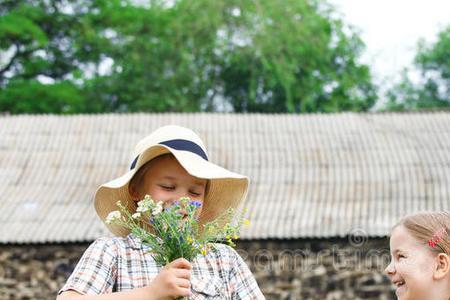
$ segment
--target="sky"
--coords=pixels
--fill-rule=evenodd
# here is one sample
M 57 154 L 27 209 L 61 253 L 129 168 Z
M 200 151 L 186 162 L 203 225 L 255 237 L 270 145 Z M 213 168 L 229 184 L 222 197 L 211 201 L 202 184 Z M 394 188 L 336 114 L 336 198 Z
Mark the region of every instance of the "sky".
M 419 39 L 423 38 L 430 43 L 436 40 L 437 33 L 450 24 L 450 0 L 329 0 L 337 9 L 341 13 L 344 20 L 361 30 L 360 35 L 365 43 L 367 48 L 361 60 L 371 67 L 375 82 L 384 86 L 397 79 L 402 69 L 412 64 L 416 51 L 416 46 Z

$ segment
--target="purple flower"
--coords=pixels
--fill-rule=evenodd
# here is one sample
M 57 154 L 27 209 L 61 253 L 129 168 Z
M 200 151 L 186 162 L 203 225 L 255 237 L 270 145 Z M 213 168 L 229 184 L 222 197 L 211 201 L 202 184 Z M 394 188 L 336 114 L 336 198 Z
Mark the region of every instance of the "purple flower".
M 190 202 L 189 203 L 189 204 L 198 208 L 202 206 L 202 204 L 198 201 L 192 201 Z

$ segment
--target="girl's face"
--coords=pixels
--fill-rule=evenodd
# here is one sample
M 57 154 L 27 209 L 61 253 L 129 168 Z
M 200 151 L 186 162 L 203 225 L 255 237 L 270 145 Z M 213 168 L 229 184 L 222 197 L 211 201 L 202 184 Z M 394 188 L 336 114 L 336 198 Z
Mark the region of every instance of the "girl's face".
M 411 299 L 419 300 L 422 299 L 430 299 L 430 293 L 433 286 L 433 272 L 435 264 L 435 260 L 432 252 L 427 248 L 428 246 L 421 243 L 412 236 L 405 227 L 400 225 L 393 230 L 390 240 L 391 257 L 391 261 L 385 271 L 390 278 L 392 283 L 397 287 L 396 292 L 397 297 L 402 300 Z
M 162 201 L 166 206 L 183 197 L 188 197 L 199 202 L 203 203 L 205 196 L 205 192 L 207 180 L 198 178 L 191 175 L 184 169 L 174 157 L 170 156 L 166 156 L 158 159 L 154 162 L 144 175 L 143 185 L 140 192 L 144 195 L 148 194 L 156 201 Z M 198 209 L 197 213 L 200 214 L 203 205 Z

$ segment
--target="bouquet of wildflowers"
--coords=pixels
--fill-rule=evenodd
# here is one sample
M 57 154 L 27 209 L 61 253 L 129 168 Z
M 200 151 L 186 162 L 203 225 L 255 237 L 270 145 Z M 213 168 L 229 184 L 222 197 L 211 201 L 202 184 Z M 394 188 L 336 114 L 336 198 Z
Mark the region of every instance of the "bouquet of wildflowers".
M 201 206 L 200 202 L 192 200 L 188 198 L 182 198 L 169 207 L 164 208 L 162 202 L 156 202 L 147 194 L 144 199 L 138 202 L 138 206 L 135 213 L 131 214 L 127 208 L 119 201 L 117 203 L 119 210 L 111 212 L 105 222 L 120 225 L 128 229 L 145 244 L 149 246 L 157 264 L 163 266 L 178 258 L 182 257 L 191 262 L 198 254 L 205 255 L 213 242 L 226 241 L 229 245 L 234 246 L 233 240 L 238 239 L 240 229 L 243 224 L 248 226 L 248 220 L 242 218 L 233 223 L 229 223 L 234 212 L 231 208 L 216 219 L 201 226 L 198 221 L 198 210 Z

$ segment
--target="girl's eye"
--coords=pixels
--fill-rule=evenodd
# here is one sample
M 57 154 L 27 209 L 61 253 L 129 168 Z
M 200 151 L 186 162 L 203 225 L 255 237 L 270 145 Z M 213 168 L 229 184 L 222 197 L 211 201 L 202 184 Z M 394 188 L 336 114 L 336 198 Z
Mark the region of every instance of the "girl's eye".
M 400 254 L 398 255 L 398 259 L 406 258 L 404 255 Z
M 200 196 L 200 193 L 194 192 L 195 191 L 190 191 L 190 195 L 191 194 L 195 196 Z

